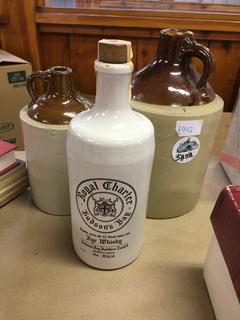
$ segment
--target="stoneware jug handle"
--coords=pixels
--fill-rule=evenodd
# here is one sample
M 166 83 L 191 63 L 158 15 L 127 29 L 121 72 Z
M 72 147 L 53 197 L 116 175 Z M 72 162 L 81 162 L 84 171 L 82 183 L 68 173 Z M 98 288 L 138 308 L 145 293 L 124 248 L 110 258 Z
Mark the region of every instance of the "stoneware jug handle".
M 209 77 L 214 70 L 215 68 L 215 60 L 208 48 L 194 41 L 194 42 L 191 47 L 185 50 L 184 49 L 185 53 L 198 58 L 203 61 L 204 68 L 203 73 L 198 82 L 197 86 L 198 90 L 206 86 Z
M 40 71 L 30 74 L 27 80 L 27 89 L 32 99 L 32 103 L 33 103 L 38 99 L 39 95 L 35 87 L 35 81 L 36 79 L 40 79 L 45 82 L 47 83 L 47 89 L 46 93 L 47 93 L 50 87 L 51 83 L 51 75 L 50 70 L 45 70 L 47 71 Z

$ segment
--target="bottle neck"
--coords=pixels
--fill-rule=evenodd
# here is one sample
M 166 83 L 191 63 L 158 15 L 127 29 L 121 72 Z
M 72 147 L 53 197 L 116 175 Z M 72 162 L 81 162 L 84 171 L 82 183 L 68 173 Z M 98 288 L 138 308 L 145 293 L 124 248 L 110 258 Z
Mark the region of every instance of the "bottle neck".
M 188 38 L 184 33 L 181 35 L 170 35 L 166 34 L 162 33 L 164 34 L 160 34 L 159 42 L 157 51 L 156 55 L 156 59 L 159 60 L 164 60 L 166 61 L 179 63 L 183 62 L 184 52 L 184 48 L 189 41 L 193 41 L 190 36 Z
M 62 95 L 67 96 L 72 94 L 72 82 L 71 75 L 69 74 L 53 74 L 52 77 L 52 92 L 57 93 Z
M 96 62 L 95 67 L 97 74 L 96 102 L 95 105 L 96 110 L 111 112 L 126 110 L 131 110 L 129 105 L 130 95 L 131 74 L 132 68 L 132 64 L 124 64 L 128 66 L 107 64 L 105 64 L 106 67 L 108 65 L 108 69 L 106 70 L 103 63 Z M 125 66 L 125 72 L 122 72 Z M 118 66 L 119 66 L 120 70 L 118 70 Z

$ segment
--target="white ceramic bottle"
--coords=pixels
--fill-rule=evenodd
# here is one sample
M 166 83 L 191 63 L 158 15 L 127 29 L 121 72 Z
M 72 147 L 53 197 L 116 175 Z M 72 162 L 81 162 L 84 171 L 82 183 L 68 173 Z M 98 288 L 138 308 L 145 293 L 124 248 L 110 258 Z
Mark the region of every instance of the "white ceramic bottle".
M 154 150 L 154 130 L 151 122 L 144 116 L 132 110 L 129 105 L 129 97 L 131 78 L 133 67 L 131 60 L 132 54 L 130 42 L 117 40 L 100 40 L 99 45 L 99 59 L 94 63 L 97 76 L 97 84 L 96 103 L 93 109 L 78 115 L 71 121 L 67 139 L 67 156 L 69 172 L 73 242 L 76 253 L 86 263 L 94 267 L 102 269 L 113 269 L 122 267 L 132 262 L 140 253 L 143 243 L 143 233 Z

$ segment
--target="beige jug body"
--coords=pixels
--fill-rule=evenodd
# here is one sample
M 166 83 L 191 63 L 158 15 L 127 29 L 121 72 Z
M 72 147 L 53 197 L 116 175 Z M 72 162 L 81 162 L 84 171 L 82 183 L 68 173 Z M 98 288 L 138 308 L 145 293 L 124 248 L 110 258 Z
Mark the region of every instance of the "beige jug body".
M 210 104 L 202 106 L 188 108 L 184 107 L 179 107 L 175 109 L 169 106 L 162 106 L 144 103 L 132 100 L 131 103 L 132 108 L 148 117 L 153 123 L 155 130 L 155 153 L 151 178 L 147 216 L 151 218 L 170 218 L 182 215 L 192 210 L 198 202 L 200 195 L 203 181 L 219 123 L 221 118 L 223 107 L 223 101 L 218 95 Z M 202 121 L 202 126 L 200 135 L 191 137 L 198 140 L 199 148 L 195 149 L 196 155 L 190 160 L 186 162 L 174 159 L 173 151 L 175 146 L 179 146 L 179 141 L 188 139 L 188 136 L 178 136 L 176 129 L 177 121 L 182 122 Z M 192 151 L 186 151 L 178 154 L 185 156 Z
M 91 104 L 83 97 L 77 94 L 72 85 L 72 69 L 64 66 L 57 66 L 44 71 L 39 71 L 31 74 L 27 81 L 27 87 L 32 101 L 20 111 L 20 116 L 24 140 L 32 198 L 37 207 L 41 210 L 48 213 L 56 215 L 70 215 L 69 186 L 66 153 L 66 139 L 70 120 L 79 113 L 90 108 Z M 47 83 L 47 89 L 44 94 L 38 95 L 35 85 L 36 78 Z

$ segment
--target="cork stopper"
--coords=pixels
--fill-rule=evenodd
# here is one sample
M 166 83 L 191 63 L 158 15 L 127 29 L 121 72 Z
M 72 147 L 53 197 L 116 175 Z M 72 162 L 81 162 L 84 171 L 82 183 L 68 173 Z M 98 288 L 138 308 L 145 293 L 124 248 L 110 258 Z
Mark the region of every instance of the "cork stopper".
M 121 64 L 126 63 L 131 61 L 133 55 L 132 52 L 131 42 L 130 41 L 110 39 L 103 39 L 98 42 L 98 59 L 101 63 L 102 62 L 114 64 Z

